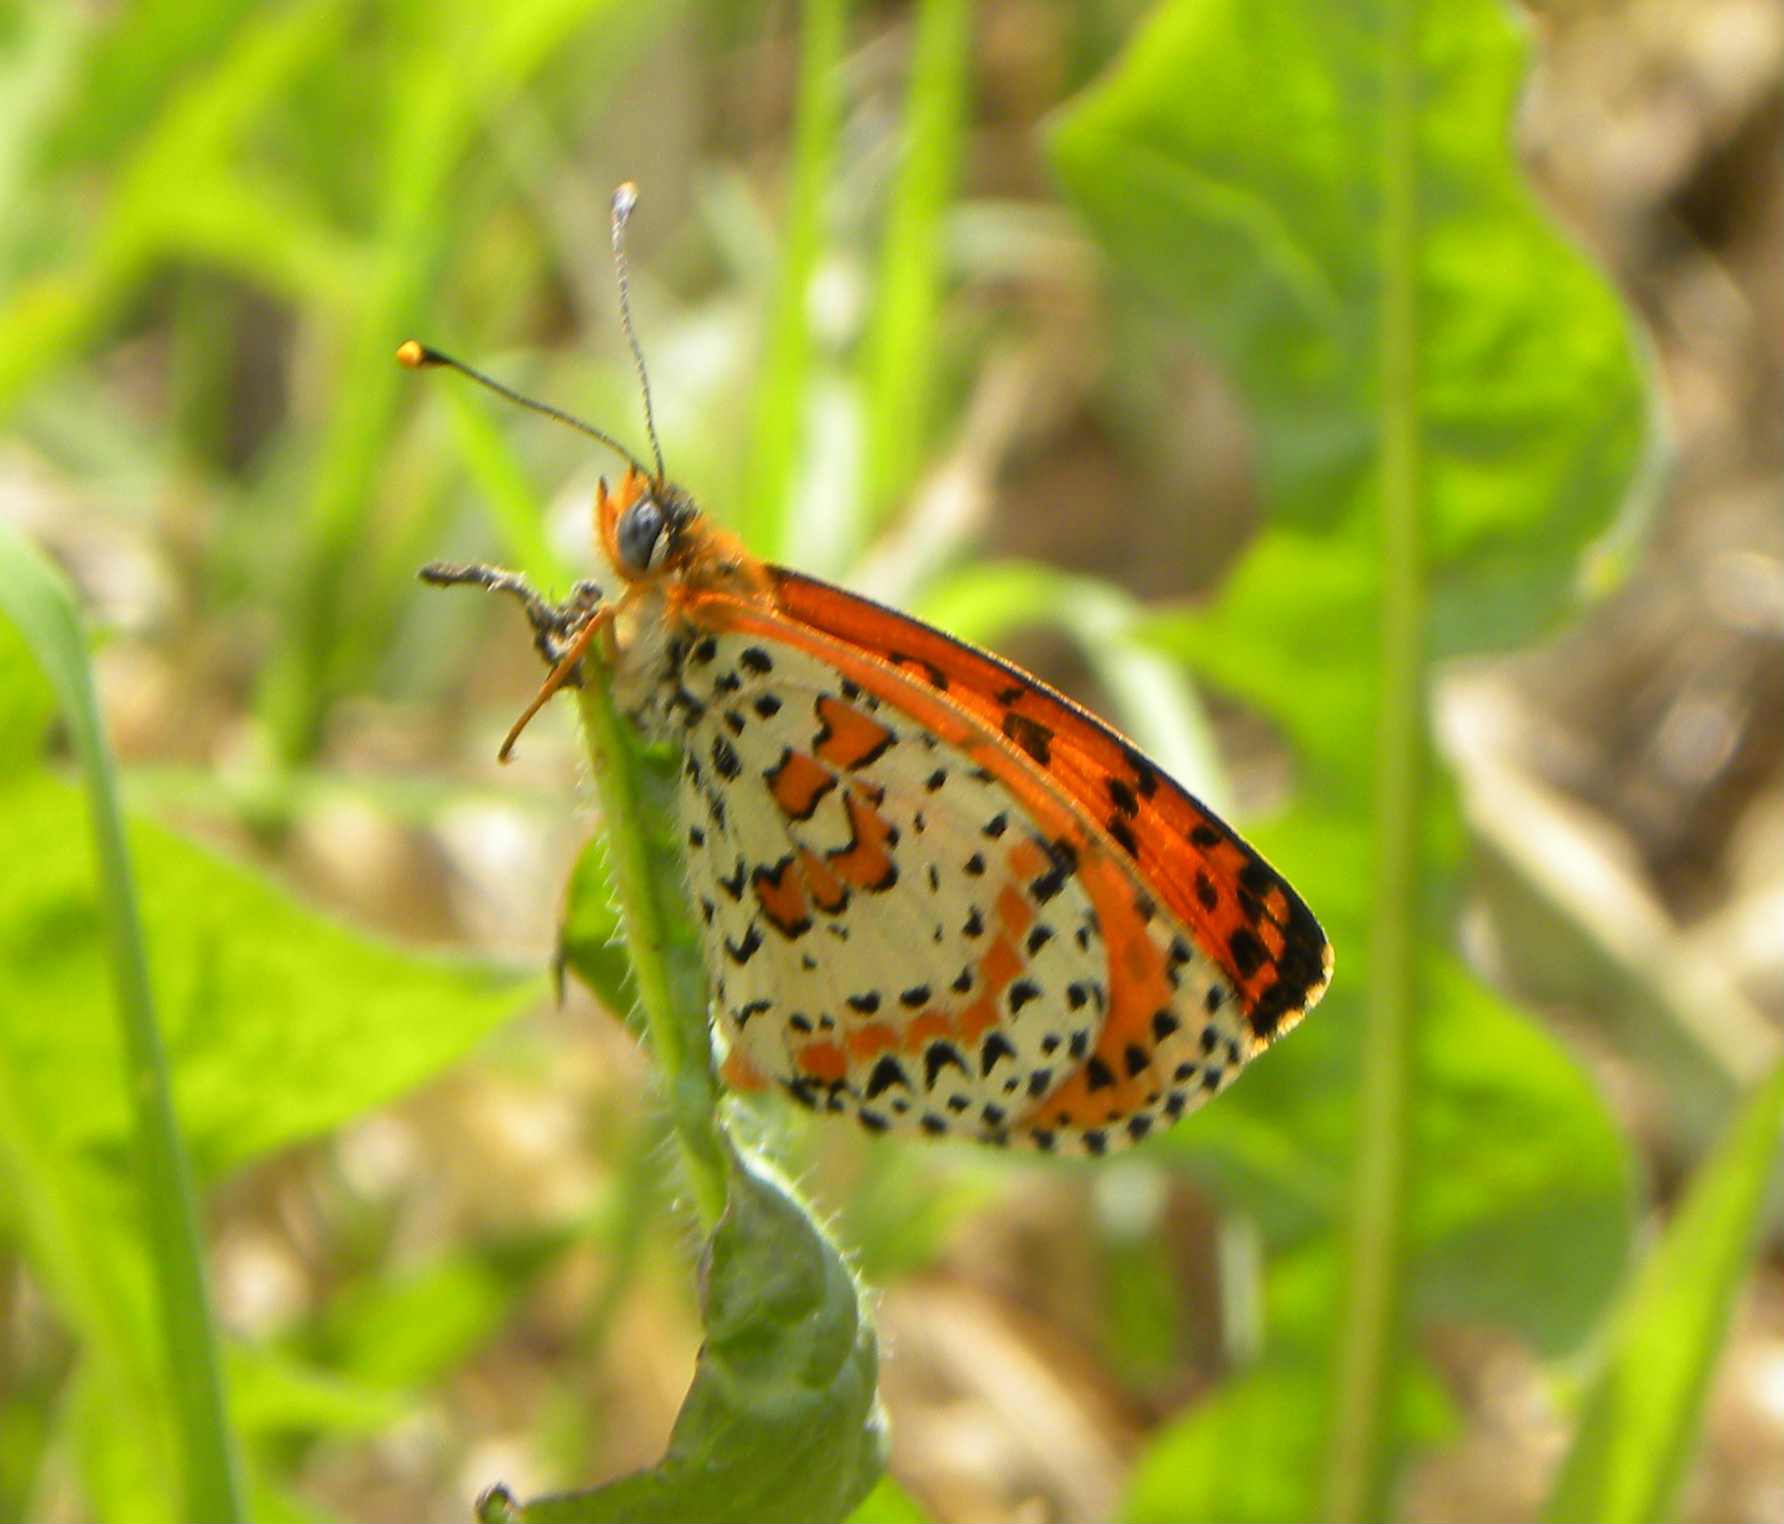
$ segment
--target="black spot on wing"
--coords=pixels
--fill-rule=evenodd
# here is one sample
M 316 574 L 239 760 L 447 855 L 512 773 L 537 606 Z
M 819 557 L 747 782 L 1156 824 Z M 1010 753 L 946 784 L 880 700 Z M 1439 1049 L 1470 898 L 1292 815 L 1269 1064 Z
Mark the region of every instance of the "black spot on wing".
M 1232 932 L 1228 939 L 1228 947 L 1236 970 L 1242 980 L 1249 980 L 1268 959 L 1268 953 L 1263 944 L 1249 928 L 1241 927 Z
M 1001 723 L 1002 733 L 1013 743 L 1043 767 L 1050 762 L 1050 748 L 1054 733 L 1049 727 L 1030 717 L 1011 710 L 1004 714 Z
M 944 1068 L 954 1067 L 964 1074 L 971 1075 L 964 1059 L 957 1048 L 951 1042 L 937 1041 L 929 1044 L 924 1053 L 924 1068 L 926 1089 L 933 1090 L 939 1075 Z
M 1016 1058 L 1016 1050 L 1004 1035 L 994 1029 L 986 1037 L 980 1049 L 980 1059 L 981 1075 L 988 1077 L 997 1063 L 1007 1058 Z
M 1286 1018 L 1303 1010 L 1315 993 L 1323 988 L 1327 975 L 1327 943 L 1320 925 L 1297 895 L 1285 883 L 1282 887 L 1288 906 L 1283 949 L 1275 963 L 1275 981 L 1263 991 L 1246 1016 L 1256 1036 L 1267 1040 L 1277 1032 Z
M 916 668 L 921 675 L 935 688 L 945 691 L 949 685 L 947 674 L 938 666 L 924 658 L 897 651 L 888 652 L 888 658 L 895 666 Z
M 1077 870 L 1078 859 L 1076 850 L 1069 841 L 1062 838 L 1054 841 L 1040 840 L 1040 844 L 1051 865 L 1048 870 L 1031 881 L 1028 892 L 1039 903 L 1047 903 L 1061 892 L 1069 879 Z
M 1253 895 L 1264 896 L 1281 882 L 1277 874 L 1262 861 L 1254 858 L 1241 869 L 1238 875 L 1239 886 Z
M 1150 798 L 1156 793 L 1158 782 L 1158 771 L 1145 756 L 1129 745 L 1123 744 L 1121 748 L 1124 759 L 1132 773 L 1133 787 L 1139 797 Z
M 865 1098 L 872 1100 L 894 1085 L 910 1089 L 909 1079 L 899 1061 L 889 1054 L 881 1057 L 876 1063 L 867 1080 L 864 1092 Z
M 711 758 L 713 766 L 718 775 L 727 781 L 733 780 L 741 774 L 742 766 L 738 753 L 729 740 L 722 736 L 714 737 L 711 749 Z

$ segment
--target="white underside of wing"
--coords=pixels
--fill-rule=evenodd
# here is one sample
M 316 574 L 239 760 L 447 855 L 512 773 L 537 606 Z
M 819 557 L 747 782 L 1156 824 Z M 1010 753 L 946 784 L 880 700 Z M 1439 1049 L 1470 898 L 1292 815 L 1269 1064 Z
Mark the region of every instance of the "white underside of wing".
M 633 681 L 635 722 L 685 749 L 680 804 L 691 899 L 701 921 L 719 1041 L 802 1103 L 856 1117 L 870 1130 L 1052 1143 L 1023 1132 L 1022 1122 L 1095 1052 L 1108 1004 L 1108 953 L 1087 891 L 1068 874 L 1037 892 L 1031 861 L 1047 839 L 1004 787 L 890 705 L 860 691 L 818 659 L 782 642 L 769 647 L 735 634 L 694 634 L 666 643 L 655 687 Z M 1162 951 L 1171 948 L 1181 1021 L 1156 1051 L 1160 1081 L 1139 1107 L 1120 1116 L 1134 1139 L 1199 1105 L 1236 1073 L 1243 1042 L 1230 986 L 1209 959 L 1186 948 L 1181 930 L 1162 916 L 1148 930 Z M 803 917 L 769 913 L 757 876 L 799 874 L 802 855 L 819 864 L 847 862 L 858 832 L 849 799 L 890 828 L 886 849 L 896 880 L 849 887 L 847 902 L 826 911 L 807 894 Z M 814 756 L 824 727 L 819 702 L 845 703 L 885 731 L 886 743 L 857 766 L 826 766 L 827 781 L 804 818 L 791 819 L 770 784 L 790 752 Z M 1086 1118 L 1095 1152 L 1103 1148 L 1098 1116 Z
M 1077 884 L 1066 882 L 1020 939 L 1021 977 L 997 991 L 997 1024 L 972 1041 L 958 1034 L 960 1020 L 987 995 L 987 965 L 998 937 L 1010 940 L 997 901 L 1015 881 L 1007 860 L 1013 846 L 1041 835 L 1005 794 L 949 749 L 866 695 L 845 694 L 839 675 L 794 649 L 775 647 L 770 672 L 753 672 L 740 661 L 748 641 L 720 636 L 709 663 L 686 662 L 682 681 L 705 707 L 688 732 L 681 798 L 691 893 L 703 919 L 718 1029 L 758 1070 L 811 1104 L 856 1115 L 876 1130 L 998 1137 L 1058 1084 L 1094 1044 L 1106 1002 L 1102 950 L 1088 898 Z M 848 805 L 851 794 L 897 833 L 886 845 L 897 879 L 877 886 L 850 885 L 847 902 L 832 913 L 811 904 L 808 926 L 790 933 L 765 912 L 752 886 L 753 874 L 802 851 L 827 864 L 847 853 L 856 836 Z M 805 820 L 789 820 L 766 782 L 789 749 L 810 755 L 822 724 L 814 705 L 825 696 L 846 698 L 889 732 L 890 744 L 869 764 L 829 770 L 835 781 Z M 799 1059 L 814 1045 L 835 1044 L 848 1060 L 840 1076 L 816 1079 Z M 718 691 L 729 673 L 743 682 L 733 691 Z M 779 708 L 766 718 L 756 707 L 765 698 Z

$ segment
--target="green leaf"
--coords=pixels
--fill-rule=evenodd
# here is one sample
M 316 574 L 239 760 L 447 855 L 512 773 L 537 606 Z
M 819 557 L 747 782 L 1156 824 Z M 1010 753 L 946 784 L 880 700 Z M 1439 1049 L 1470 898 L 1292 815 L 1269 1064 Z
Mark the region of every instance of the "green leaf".
M 1135 1466 L 1121 1516 L 1129 1524 L 1177 1524 L 1184 1519 L 1229 1519 L 1236 1524 L 1277 1524 L 1281 1520 L 1319 1517 L 1319 1471 L 1332 1418 L 1331 1392 L 1309 1378 L 1300 1361 L 1269 1362 L 1228 1381 L 1189 1412 L 1156 1431 Z M 1434 1374 L 1422 1366 L 1411 1366 L 1403 1373 L 1391 1441 L 1396 1449 L 1432 1444 L 1446 1437 L 1454 1426 L 1448 1402 Z
M 1424 449 L 1421 509 L 1442 649 L 1497 647 L 1524 639 L 1571 602 L 1579 552 L 1603 531 L 1640 453 L 1648 412 L 1627 323 L 1606 283 L 1547 223 L 1509 149 L 1511 116 L 1523 74 L 1524 40 L 1493 0 L 1420 8 L 1407 35 L 1394 40 L 1402 0 L 1335 8 L 1305 1 L 1259 9 L 1236 0 L 1183 0 L 1157 8 L 1114 74 L 1065 113 L 1053 138 L 1053 162 L 1070 195 L 1117 258 L 1186 315 L 1254 409 L 1263 435 L 1258 455 L 1272 515 L 1298 528 L 1369 539 L 1379 498 L 1382 436 L 1392 410 L 1409 408 Z M 1415 305 L 1410 396 L 1383 370 L 1386 305 L 1409 295 Z M 1395 176 L 1411 173 L 1412 205 L 1396 210 Z
M 372 1385 L 302 1361 L 277 1348 L 234 1346 L 227 1351 L 231 1417 L 245 1437 L 258 1438 L 286 1435 L 345 1434 L 374 1434 L 386 1432 L 402 1419 L 409 1406 L 404 1398 L 385 1387 Z
M 1329 1357 L 1341 1287 L 1338 1238 L 1329 1237 L 1276 1262 L 1266 1287 L 1267 1317 L 1274 1338 L 1271 1352 L 1153 1433 L 1134 1468 L 1121 1515 L 1131 1524 L 1160 1524 L 1187 1519 L 1228 1519 L 1258 1524 L 1318 1516 L 1320 1479 L 1336 1396 L 1332 1383 L 1308 1377 L 1308 1363 Z M 1450 1440 L 1458 1427 L 1457 1415 L 1435 1372 L 1424 1362 L 1409 1357 L 1399 1374 L 1395 1406 L 1386 1423 L 1390 1446 L 1397 1452 Z
M 929 1515 L 889 1474 L 881 1477 L 867 1496 L 848 1516 L 849 1524 L 928 1524 Z
M 485 1498 L 481 1518 L 535 1521 L 827 1521 L 844 1517 L 869 1494 L 884 1464 L 885 1430 L 876 1395 L 877 1349 L 858 1291 L 837 1250 L 783 1183 L 758 1162 L 731 1151 L 727 1205 L 703 1265 L 703 1317 L 706 1333 L 693 1382 L 661 1464 L 595 1490 L 542 1497 L 519 1505 L 500 1488 Z
M 1603 1363 L 1587 1394 L 1578 1431 L 1544 1513 L 1551 1520 L 1656 1521 L 1677 1516 L 1677 1500 L 1700 1430 L 1710 1378 L 1725 1340 L 1734 1301 L 1747 1271 L 1779 1169 L 1779 1144 L 1784 1125 L 1784 1068 L 1778 1068 L 1752 1095 L 1712 1155 L 1699 1167 L 1666 1234 L 1651 1251 L 1630 1288 Z
M 357 1380 L 386 1389 L 423 1386 L 442 1377 L 499 1329 L 509 1311 L 511 1290 L 505 1277 L 480 1253 L 448 1253 L 413 1272 L 376 1278 L 348 1289 L 329 1309 L 319 1336 L 330 1366 L 349 1373 Z
M 140 881 L 152 980 L 163 1019 L 177 1102 L 189 1144 L 202 1173 L 212 1176 L 377 1107 L 439 1073 L 522 1007 L 531 987 L 508 973 L 449 958 L 413 955 L 381 944 L 302 908 L 250 870 L 226 861 L 156 825 L 138 821 L 126 833 Z M 65 846 L 82 828 L 78 795 L 56 779 L 44 777 L 14 785 L 0 800 L 16 850 L 0 864 L 0 962 L 11 970 L 18 1008 L 58 1011 L 58 1021 L 31 1023 L 10 1034 L 18 1062 L 36 1086 L 61 1097 L 54 1123 L 59 1146 L 118 1156 L 126 1135 L 126 1096 L 108 1077 L 117 1049 L 106 1024 L 100 928 L 85 867 Z
M 1430 998 L 1417 1035 L 1422 1097 L 1412 1123 L 1417 1167 L 1407 1208 L 1407 1295 L 1421 1317 L 1488 1322 L 1513 1330 L 1547 1353 L 1577 1348 L 1621 1282 L 1631 1224 L 1632 1170 L 1619 1132 L 1579 1064 L 1556 1041 L 1473 980 L 1454 960 L 1438 957 L 1426 968 Z M 1346 1162 L 1355 1150 L 1357 986 L 1370 977 L 1363 962 L 1304 1025 L 1213 1107 L 1188 1119 L 1155 1147 L 1184 1163 L 1230 1206 L 1256 1217 L 1270 1239 L 1284 1247 L 1341 1228 L 1348 1206 Z M 1299 815 L 1260 833 L 1266 841 L 1304 839 Z M 1483 1146 L 1489 1138 L 1517 1138 L 1515 1149 Z M 1332 924 L 1337 936 L 1353 924 L 1347 917 Z
M 631 962 L 623 937 L 621 913 L 609 865 L 609 846 L 599 831 L 585 845 L 574 864 L 565 898 L 565 909 L 559 932 L 558 952 L 560 967 L 574 972 L 612 1012 L 623 1014 L 632 1009 Z
M 1425 1134 L 1456 1140 L 1472 1075 L 1449 1051 L 1444 1021 L 1480 1024 L 1488 1010 L 1441 955 L 1447 931 L 1438 913 L 1460 864 L 1460 814 L 1432 756 L 1428 723 L 1432 665 L 1439 657 L 1523 640 L 1569 606 L 1585 549 L 1610 521 L 1638 459 L 1646 410 L 1626 323 L 1607 287 L 1542 220 L 1506 147 L 1522 44 L 1493 0 L 1429 8 L 1394 0 L 1337 8 L 1306 1 L 1263 9 L 1234 0 L 1177 0 L 1159 7 L 1117 69 L 1062 117 L 1052 143 L 1056 171 L 1113 256 L 1188 318 L 1253 407 L 1272 524 L 1209 612 L 1177 618 L 1172 648 L 1280 721 L 1298 749 L 1301 800 L 1293 832 L 1259 832 L 1326 922 L 1338 955 L 1335 991 L 1308 1026 L 1259 1068 L 1277 1082 L 1334 1087 L 1351 1115 L 1316 1147 L 1293 1136 L 1266 1141 L 1281 1162 L 1301 1152 L 1315 1204 L 1336 1197 L 1350 1243 L 1335 1378 L 1315 1511 L 1344 1518 L 1388 1513 L 1397 1454 L 1390 1429 L 1422 1276 L 1458 1300 L 1511 1308 L 1556 1224 L 1540 1212 L 1540 1171 L 1503 1167 L 1472 1183 L 1447 1177 Z M 1487 1065 L 1483 1083 L 1509 1118 L 1568 1117 L 1571 1134 L 1611 1136 L 1595 1097 L 1563 1082 L 1516 1094 L 1525 1077 Z M 1597 1272 L 1618 1232 L 1622 1167 L 1599 1149 L 1581 1235 Z M 1438 1273 L 1422 1239 L 1435 1216 L 1450 1247 L 1470 1246 L 1481 1285 Z M 1590 1313 L 1584 1295 L 1557 1309 L 1549 1340 Z

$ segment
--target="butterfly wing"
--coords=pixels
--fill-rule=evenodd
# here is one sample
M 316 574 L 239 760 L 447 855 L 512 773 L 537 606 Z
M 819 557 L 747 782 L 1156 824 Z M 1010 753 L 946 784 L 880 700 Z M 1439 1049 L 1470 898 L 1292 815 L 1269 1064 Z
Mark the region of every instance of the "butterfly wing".
M 999 1143 L 1091 1053 L 1108 1000 L 1094 907 L 1083 885 L 1062 875 L 1035 888 L 1052 868 L 1044 827 L 951 747 L 811 656 L 786 644 L 723 634 L 693 641 L 679 681 L 690 696 L 680 798 L 691 896 L 702 922 L 719 1031 L 729 1048 L 727 1078 L 744 1086 L 776 1084 L 805 1105 L 854 1115 L 872 1131 L 958 1134 Z
M 1071 719 L 1090 718 L 1022 673 L 876 605 L 798 578 L 809 597 L 796 609 L 716 594 L 692 596 L 680 611 L 688 629 L 671 680 L 685 728 L 683 808 L 690 872 L 734 1084 L 778 1083 L 802 1102 L 857 1115 L 866 1126 L 1099 1151 L 1140 1138 L 1215 1094 L 1266 1041 L 1254 1014 L 1266 987 L 1251 969 L 1254 993 L 1194 927 L 1065 782 L 1093 772 L 1097 755 L 1055 741 L 1042 761 L 985 707 L 996 698 L 966 684 L 986 663 L 1005 692 L 1020 681 Z M 1297 927 L 1286 885 L 1242 890 L 1277 910 L 1279 922 L 1257 934 L 1267 956 Z M 1255 853 L 1232 865 L 1190 843 L 1236 890 Z M 1051 708 L 1001 706 L 1065 733 Z M 1094 721 L 1093 745 L 1120 739 Z M 1149 800 L 1169 783 L 1157 774 Z
M 773 568 L 776 599 L 792 620 L 863 650 L 882 652 L 887 661 L 973 714 L 1021 752 L 1086 813 L 1235 982 L 1254 1038 L 1266 1044 L 1293 1026 L 1319 1000 L 1330 978 L 1332 950 L 1318 922 L 1290 885 L 1224 822 L 1097 716 L 1010 663 L 877 603 L 787 569 Z

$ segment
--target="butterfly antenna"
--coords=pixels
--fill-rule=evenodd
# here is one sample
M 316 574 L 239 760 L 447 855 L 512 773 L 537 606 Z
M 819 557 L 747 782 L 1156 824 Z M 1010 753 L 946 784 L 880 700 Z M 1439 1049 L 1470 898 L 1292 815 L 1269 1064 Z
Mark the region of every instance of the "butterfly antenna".
M 656 483 L 660 489 L 666 482 L 666 473 L 654 420 L 651 392 L 643 354 L 636 334 L 630 309 L 628 264 L 624 244 L 624 230 L 630 215 L 637 203 L 638 193 L 635 183 L 628 181 L 617 187 L 612 200 L 612 247 L 616 269 L 620 310 L 624 331 L 632 353 L 641 389 L 646 426 L 656 466 Z
M 637 458 L 620 442 L 603 431 L 556 407 L 525 395 L 454 357 L 410 339 L 401 344 L 396 353 L 399 363 L 410 369 L 443 368 L 455 371 L 518 406 L 555 420 L 605 445 L 620 455 L 641 475 L 648 474 Z

